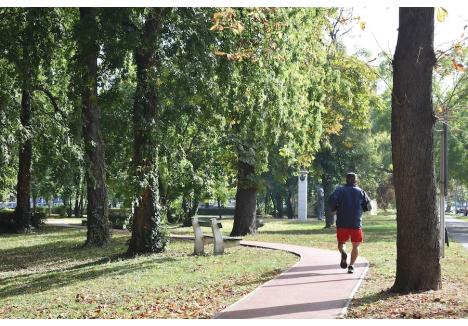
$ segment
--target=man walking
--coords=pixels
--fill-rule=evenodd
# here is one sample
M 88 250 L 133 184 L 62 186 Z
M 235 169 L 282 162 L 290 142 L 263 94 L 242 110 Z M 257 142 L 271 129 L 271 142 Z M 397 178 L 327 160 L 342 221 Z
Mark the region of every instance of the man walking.
M 338 188 L 329 196 L 328 203 L 331 211 L 337 211 L 336 230 L 338 249 L 341 254 L 341 258 L 340 267 L 344 269 L 348 268 L 348 273 L 354 273 L 354 265 L 359 253 L 359 245 L 363 242 L 362 221 L 362 212 L 371 210 L 370 200 L 366 193 L 362 189 L 357 186 L 357 175 L 351 172 L 346 175 L 346 185 Z M 352 245 L 351 257 L 349 267 L 347 263 L 347 254 L 345 250 L 346 242 L 351 238 Z

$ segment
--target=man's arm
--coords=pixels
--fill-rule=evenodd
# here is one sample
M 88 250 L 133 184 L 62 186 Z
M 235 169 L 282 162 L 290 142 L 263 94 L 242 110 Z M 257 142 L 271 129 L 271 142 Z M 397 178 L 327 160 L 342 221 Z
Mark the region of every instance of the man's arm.
M 372 208 L 371 201 L 366 192 L 363 189 L 362 194 L 363 192 L 363 198 L 362 207 L 363 211 L 371 211 Z

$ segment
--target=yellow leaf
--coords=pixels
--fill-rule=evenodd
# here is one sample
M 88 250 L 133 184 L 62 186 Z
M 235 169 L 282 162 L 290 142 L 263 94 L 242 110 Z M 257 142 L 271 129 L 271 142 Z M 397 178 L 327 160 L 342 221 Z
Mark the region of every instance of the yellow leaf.
M 464 72 L 465 70 L 463 65 L 459 63 L 456 62 L 455 59 L 452 59 L 452 65 L 457 71 Z
M 210 30 L 210 31 L 214 31 L 218 30 L 221 31 L 225 28 L 224 27 L 223 25 L 220 25 L 217 23 L 211 27 Z
M 366 23 L 365 22 L 361 20 L 359 24 L 361 29 L 364 30 L 365 30 L 366 26 Z
M 241 33 L 243 33 L 241 32 L 245 29 L 243 25 L 239 22 L 237 24 L 237 28 L 240 34 Z
M 447 10 L 442 7 L 437 7 L 437 18 L 438 22 L 444 22 L 448 14 Z
M 216 50 L 214 53 L 214 54 L 218 56 L 222 56 L 226 55 L 226 53 L 221 51 Z

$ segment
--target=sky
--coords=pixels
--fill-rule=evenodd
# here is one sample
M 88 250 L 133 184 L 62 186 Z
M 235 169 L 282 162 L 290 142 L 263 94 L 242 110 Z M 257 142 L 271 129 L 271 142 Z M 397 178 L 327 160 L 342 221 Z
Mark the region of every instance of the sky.
M 353 53 L 362 48 L 368 49 L 375 57 L 382 49 L 393 54 L 395 50 L 398 33 L 398 7 L 393 6 L 372 7 L 354 7 L 354 16 L 359 16 L 361 20 L 365 22 L 365 28 L 363 31 L 357 23 L 352 31 L 344 36 L 343 40 L 349 52 Z M 444 6 L 443 8 L 447 10 L 448 14 L 444 22 L 435 21 L 434 49 L 446 49 L 452 45 L 453 41 L 459 39 L 464 30 L 464 26 L 468 25 L 468 4 L 457 6 Z M 468 26 L 465 35 L 468 35 Z

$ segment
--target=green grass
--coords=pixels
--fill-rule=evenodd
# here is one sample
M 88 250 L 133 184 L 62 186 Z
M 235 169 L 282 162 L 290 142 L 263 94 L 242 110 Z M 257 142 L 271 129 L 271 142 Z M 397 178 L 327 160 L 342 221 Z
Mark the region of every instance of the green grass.
M 172 241 L 166 253 L 129 259 L 119 256 L 126 248 L 127 235 L 114 234 L 112 246 L 101 249 L 79 249 L 85 238 L 85 230 L 65 229 L 49 227 L 36 234 L 3 236 L 0 240 L 0 317 L 5 318 L 208 318 L 296 262 L 296 257 L 282 252 L 240 247 L 228 249 L 226 255 L 195 257 L 190 255 L 193 249 L 193 242 Z M 368 275 L 356 294 L 348 311 L 347 318 L 468 318 L 468 299 L 467 251 L 460 245 L 452 241 L 442 260 L 442 290 L 402 295 L 397 295 L 387 292 L 394 280 L 396 267 L 396 231 L 395 212 L 380 213 L 376 216 L 365 215 L 363 219 L 364 239 L 360 254 L 371 263 Z M 313 219 L 308 221 L 267 219 L 264 227 L 260 228 L 257 234 L 246 236 L 246 240 L 287 243 L 336 250 L 335 229 L 323 229 L 324 223 Z M 169 226 L 169 231 L 173 234 L 193 235 L 192 227 Z M 232 227 L 232 219 L 222 221 L 224 234 L 228 235 Z M 210 228 L 204 228 L 204 232 L 211 233 Z M 340 258 L 337 251 L 337 265 Z M 213 249 L 209 245 L 207 253 Z
M 127 249 L 128 235 L 114 234 L 111 246 L 99 249 L 84 249 L 79 246 L 85 241 L 85 230 L 65 229 L 54 227 L 47 227 L 36 234 L 3 236 L 0 241 L 0 318 L 208 318 L 293 264 L 298 258 L 286 252 L 240 247 L 227 249 L 225 255 L 213 256 L 210 251 L 212 247 L 208 245 L 206 256 L 192 256 L 193 241 L 172 241 L 166 253 L 127 258 L 121 255 Z
M 396 228 L 395 211 L 387 211 L 374 216 L 366 214 L 363 217 L 364 242 L 361 246 L 360 255 L 366 258 L 370 264 L 368 275 L 356 294 L 347 313 L 347 318 L 468 318 L 468 275 L 465 271 L 467 265 L 468 251 L 459 244 L 451 240 L 450 247 L 445 249 L 445 258 L 441 260 L 442 268 L 442 290 L 402 295 L 391 294 L 387 291 L 393 284 L 396 271 Z M 267 219 L 264 227 L 260 228 L 256 234 L 245 237 L 246 240 L 284 243 L 309 246 L 326 249 L 336 250 L 336 228 L 324 229 L 324 222 L 312 218 L 306 221 Z M 223 232 L 228 235 L 232 227 L 232 220 L 224 220 L 223 225 Z M 190 228 L 179 228 L 171 230 L 172 233 L 191 234 Z M 339 255 L 337 250 L 337 265 L 339 261 Z

